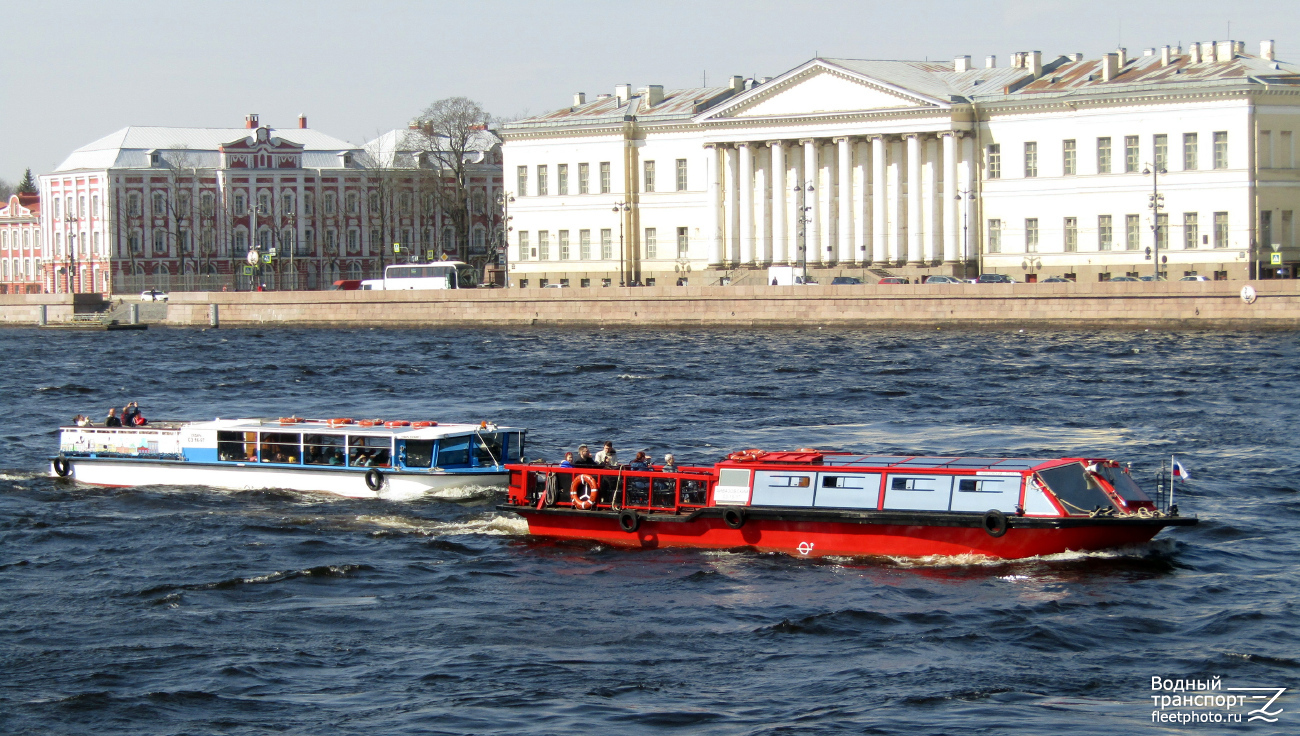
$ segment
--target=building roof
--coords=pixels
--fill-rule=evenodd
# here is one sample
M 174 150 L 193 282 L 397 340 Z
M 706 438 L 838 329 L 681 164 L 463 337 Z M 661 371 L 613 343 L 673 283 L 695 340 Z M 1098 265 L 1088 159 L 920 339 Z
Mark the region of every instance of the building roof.
M 413 168 L 417 166 L 418 153 L 425 150 L 425 146 L 432 142 L 436 150 L 447 151 L 447 142 L 445 137 L 437 136 L 431 141 L 424 136 L 408 128 L 391 130 L 366 143 L 363 147 L 363 155 L 368 164 L 374 164 L 389 168 Z M 466 153 L 466 158 L 470 164 L 483 163 L 490 152 L 499 147 L 501 143 L 500 138 L 491 131 L 484 130 L 473 133 L 468 144 L 472 150 Z
M 612 95 L 601 95 L 586 103 L 523 119 L 506 125 L 505 129 L 543 127 L 600 123 L 619 123 L 631 117 L 647 121 L 663 121 L 675 119 L 688 119 L 700 111 L 733 95 L 734 91 L 732 87 L 697 87 L 684 89 L 665 91 L 663 100 L 652 106 L 648 104 L 649 95 L 647 88 L 637 91 L 624 100 Z
M 40 195 L 35 193 L 16 193 L 11 195 L 0 210 L 0 217 L 11 220 L 38 217 L 40 210 Z
M 221 145 L 252 136 L 254 131 L 247 128 L 197 128 L 129 126 L 78 148 L 56 168 L 53 172 L 116 168 L 148 168 L 148 151 L 159 150 L 164 160 L 173 165 L 186 158 L 189 164 L 205 168 L 217 168 L 220 162 L 218 150 Z M 358 146 L 308 128 L 270 128 L 270 135 L 304 146 L 303 167 L 338 167 L 338 153 L 357 150 Z

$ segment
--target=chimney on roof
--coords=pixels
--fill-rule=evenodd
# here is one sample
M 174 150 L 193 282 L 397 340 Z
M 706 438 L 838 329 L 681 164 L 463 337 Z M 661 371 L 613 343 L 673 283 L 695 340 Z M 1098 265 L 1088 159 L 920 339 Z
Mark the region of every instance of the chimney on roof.
M 1271 61 L 1275 60 L 1275 44 L 1274 40 L 1266 40 L 1260 42 L 1260 57 L 1265 60 Z
M 1083 54 L 1079 52 L 1067 54 L 1067 59 L 1071 62 L 1080 62 L 1083 58 Z
M 732 76 L 730 82 L 730 87 L 733 92 L 738 94 L 744 90 L 744 76 Z
M 615 96 L 619 104 L 621 105 L 625 103 L 630 99 L 631 93 L 631 85 L 624 83 L 616 86 L 615 92 Z
M 1154 56 L 1156 51 L 1154 47 L 1149 47 L 1144 49 L 1143 56 Z
M 301 129 L 305 129 L 308 127 L 307 122 L 307 117 L 303 114 L 298 115 L 298 127 Z
M 1202 62 L 1201 53 L 1201 46 L 1199 42 L 1194 42 L 1189 45 L 1189 64 L 1198 64 Z
M 986 58 L 986 68 L 991 69 L 996 68 L 997 59 L 996 55 L 987 55 Z
M 1043 72 L 1042 67 L 1042 51 L 1032 51 L 1028 52 L 1027 67 L 1034 79 L 1041 77 Z
M 1222 41 L 1216 43 L 1216 61 L 1222 63 L 1231 61 L 1234 57 L 1235 43 L 1230 40 Z
M 246 129 L 254 129 L 259 127 L 259 119 L 258 114 L 248 114 L 246 117 Z
M 663 102 L 664 98 L 663 85 L 649 85 L 641 91 L 645 94 L 645 101 L 648 106 L 653 107 Z
M 1108 82 L 1118 75 L 1120 67 L 1120 55 L 1116 53 L 1107 53 L 1102 60 L 1102 77 L 1103 81 Z
M 1127 52 L 1127 48 L 1120 48 L 1116 51 L 1119 67 L 1122 68 L 1127 65 L 1128 61 Z
M 1244 55 L 1245 51 L 1245 45 L 1244 41 L 1234 41 L 1233 46 L 1234 54 L 1240 55 Z
M 971 58 L 969 55 L 955 56 L 954 63 L 954 72 L 965 72 L 971 70 Z
M 1160 49 L 1160 63 L 1161 67 L 1168 67 L 1172 61 L 1172 50 L 1170 46 L 1166 45 Z
M 580 106 L 586 104 L 586 96 L 584 92 L 579 92 L 574 94 L 573 101 L 574 106 Z

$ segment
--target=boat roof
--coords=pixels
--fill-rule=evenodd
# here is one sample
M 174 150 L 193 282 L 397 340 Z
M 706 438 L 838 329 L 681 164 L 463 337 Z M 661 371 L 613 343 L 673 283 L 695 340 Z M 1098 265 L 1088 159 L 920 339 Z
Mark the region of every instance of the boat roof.
M 875 455 L 810 451 L 768 452 L 753 460 L 733 461 L 729 460 L 722 463 L 728 465 L 771 464 L 816 464 L 824 467 L 843 468 L 855 467 L 886 468 L 897 470 L 945 470 L 1025 472 L 1048 466 L 1078 460 L 1067 458 L 1022 458 L 943 456 Z
M 521 428 L 497 426 L 484 429 L 478 423 L 439 423 L 435 426 L 416 428 L 411 426 L 387 427 L 381 423 L 370 427 L 355 423 L 331 426 L 328 419 L 304 419 L 294 423 L 283 423 L 277 418 L 252 418 L 222 419 L 218 418 L 210 421 L 190 422 L 179 425 L 185 429 L 210 429 L 234 431 L 292 432 L 386 436 L 399 436 L 405 439 L 435 439 L 443 437 L 472 433 L 477 430 L 488 432 L 519 432 Z

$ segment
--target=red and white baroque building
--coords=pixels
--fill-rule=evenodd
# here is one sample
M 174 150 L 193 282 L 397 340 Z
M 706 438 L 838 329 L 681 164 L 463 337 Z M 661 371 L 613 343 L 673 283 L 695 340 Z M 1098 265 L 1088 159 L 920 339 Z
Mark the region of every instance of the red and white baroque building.
M 0 211 L 0 293 L 40 293 L 42 289 L 40 271 L 43 254 L 40 224 L 40 200 L 37 194 L 12 194 Z
M 128 127 L 76 150 L 53 172 L 40 177 L 39 227 L 31 239 L 49 246 L 35 262 L 41 288 L 48 292 L 132 293 L 151 288 L 166 290 L 273 289 L 323 289 L 338 280 L 377 277 L 385 264 L 447 257 L 486 262 L 490 244 L 501 242 L 501 213 L 491 206 L 501 190 L 501 152 L 498 138 L 485 131 L 468 157 L 470 213 L 468 233 L 457 233 L 446 212 L 445 179 L 427 156 L 411 150 L 404 131 L 392 131 L 361 147 L 308 128 L 302 116 L 296 128 L 283 129 L 260 125 L 256 115 L 249 115 L 243 129 Z M 260 256 L 257 268 L 248 266 L 250 249 Z

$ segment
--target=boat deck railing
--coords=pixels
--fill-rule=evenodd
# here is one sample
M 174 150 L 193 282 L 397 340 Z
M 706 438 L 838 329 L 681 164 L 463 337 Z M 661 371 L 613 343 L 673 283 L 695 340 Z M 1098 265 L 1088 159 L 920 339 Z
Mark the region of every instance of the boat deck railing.
M 590 510 L 609 511 L 632 509 L 658 513 L 679 513 L 709 506 L 716 477 L 710 468 L 681 467 L 674 472 L 663 472 L 663 466 L 654 466 L 654 470 L 632 470 L 626 466 L 615 468 L 568 467 L 512 464 L 508 466 L 511 472 L 511 497 L 525 504 L 581 508 L 574 495 L 583 495 L 589 483 L 585 475 L 596 483 L 595 503 Z

